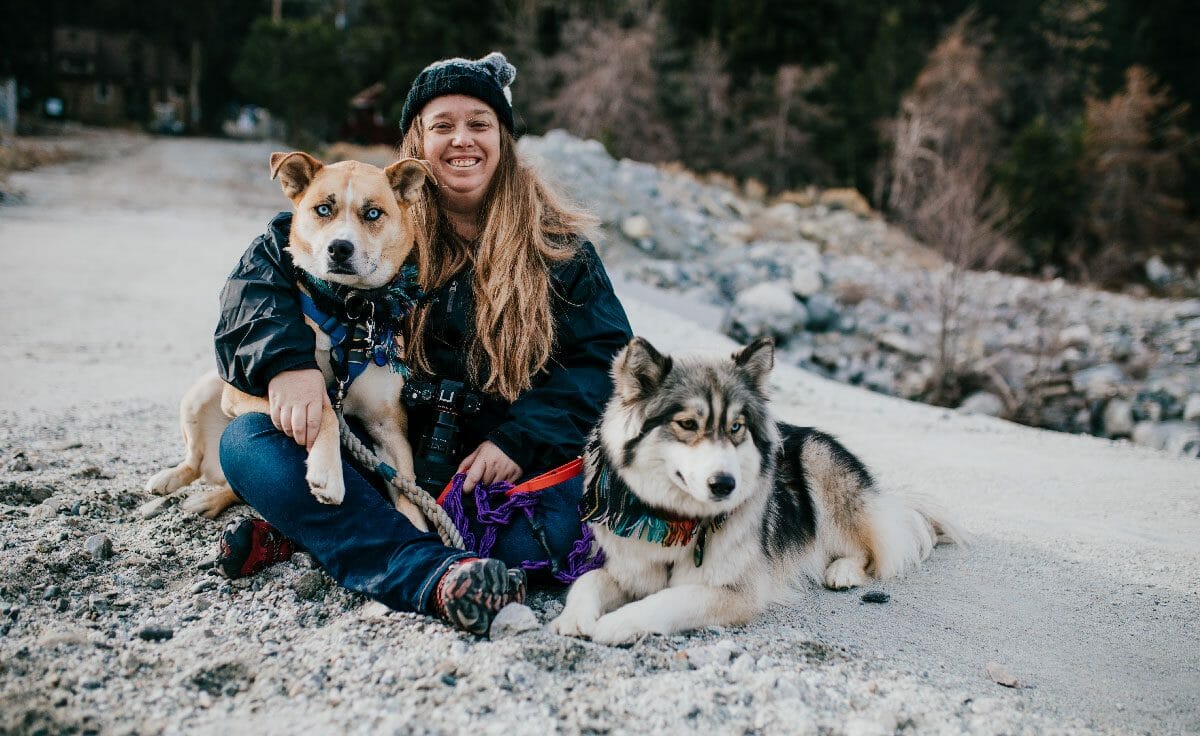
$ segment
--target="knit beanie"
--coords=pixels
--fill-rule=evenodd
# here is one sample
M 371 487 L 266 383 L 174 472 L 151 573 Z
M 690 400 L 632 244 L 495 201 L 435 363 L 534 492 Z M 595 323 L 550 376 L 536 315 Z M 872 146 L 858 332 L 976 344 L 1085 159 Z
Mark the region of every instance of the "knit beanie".
M 501 122 L 512 133 L 514 128 L 510 86 L 516 75 L 516 69 L 501 52 L 493 52 L 478 60 L 455 58 L 438 61 L 426 67 L 415 79 L 408 93 L 403 109 L 400 124 L 401 132 L 407 132 L 412 122 L 428 102 L 437 97 L 458 94 L 466 95 L 482 100 L 492 108 Z

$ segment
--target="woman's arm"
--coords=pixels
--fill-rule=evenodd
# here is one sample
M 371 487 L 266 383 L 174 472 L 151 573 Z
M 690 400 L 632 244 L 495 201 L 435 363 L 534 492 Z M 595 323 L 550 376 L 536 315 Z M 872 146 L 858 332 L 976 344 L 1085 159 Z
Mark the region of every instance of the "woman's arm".
M 273 424 L 300 445 L 310 448 L 316 436 L 323 407 L 328 401 L 324 379 L 314 358 L 315 342 L 311 329 L 304 323 L 295 284 L 294 266 L 285 251 L 291 219 L 290 213 L 282 213 L 271 222 L 267 233 L 254 240 L 228 279 L 221 293 L 221 312 L 214 339 L 219 374 L 227 382 L 245 393 L 268 397 Z
M 291 258 L 285 251 L 291 220 L 291 213 L 282 213 L 273 219 L 266 233 L 258 237 L 245 253 L 227 280 L 220 296 L 220 317 L 214 336 L 218 371 L 222 379 L 244 392 L 258 396 L 267 395 L 270 380 L 284 371 L 316 368 L 314 335 L 303 320 Z
M 576 257 L 553 273 L 561 297 L 555 300 L 557 333 L 555 350 L 545 372 L 534 379 L 533 387 L 520 396 L 510 407 L 507 420 L 489 434 L 488 438 L 526 473 L 545 471 L 569 461 L 581 453 L 588 434 L 595 425 L 612 392 L 610 365 L 614 356 L 633 336 L 628 320 L 601 262 L 592 245 L 585 241 Z

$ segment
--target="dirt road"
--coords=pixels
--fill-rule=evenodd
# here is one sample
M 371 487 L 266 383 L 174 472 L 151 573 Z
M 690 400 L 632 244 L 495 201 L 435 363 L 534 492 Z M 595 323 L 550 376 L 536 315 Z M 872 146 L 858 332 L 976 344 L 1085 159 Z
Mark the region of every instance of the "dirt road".
M 220 284 L 240 253 L 285 201 L 267 173 L 268 145 L 95 135 L 95 158 L 13 176 L 26 202 L 0 209 L 0 340 L 6 348 L 0 387 L 0 593 L 0 733 L 94 728 L 104 732 L 463 732 L 923 733 L 1106 732 L 1200 733 L 1200 465 L 1122 444 L 1046 432 L 888 399 L 780 366 L 774 377 L 778 413 L 786 420 L 828 428 L 863 456 L 886 484 L 933 497 L 977 536 L 971 548 L 939 548 L 920 572 L 876 586 L 892 596 L 883 606 L 804 585 L 793 606 L 779 607 L 745 629 L 709 630 L 614 650 L 536 632 L 494 642 L 475 642 L 422 617 L 385 613 L 329 583 L 300 559 L 234 587 L 202 569 L 220 524 L 188 517 L 174 505 L 141 510 L 143 478 L 179 454 L 174 405 L 185 386 L 212 363 L 210 339 Z M 732 347 L 724 338 L 686 321 L 687 305 L 643 291 L 624 294 L 634 328 L 664 349 Z M 990 661 L 1004 666 L 1024 687 L 1001 688 L 984 671 Z M 555 595 L 541 595 L 531 604 L 544 621 L 561 605 Z M 98 533 L 113 543 L 110 558 L 87 547 Z M 148 629 L 170 631 L 169 641 L 145 635 Z

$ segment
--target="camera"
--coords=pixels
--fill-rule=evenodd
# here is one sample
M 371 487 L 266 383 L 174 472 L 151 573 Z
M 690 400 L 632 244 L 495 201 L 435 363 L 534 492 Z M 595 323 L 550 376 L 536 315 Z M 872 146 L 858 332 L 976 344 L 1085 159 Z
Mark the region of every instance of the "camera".
M 457 470 L 461 441 L 460 417 L 478 414 L 482 407 L 479 395 L 466 390 L 464 383 L 448 379 L 430 381 L 407 381 L 402 392 L 402 398 L 406 406 L 414 408 L 431 408 L 432 419 L 419 441 L 414 458 L 417 484 L 436 495 Z

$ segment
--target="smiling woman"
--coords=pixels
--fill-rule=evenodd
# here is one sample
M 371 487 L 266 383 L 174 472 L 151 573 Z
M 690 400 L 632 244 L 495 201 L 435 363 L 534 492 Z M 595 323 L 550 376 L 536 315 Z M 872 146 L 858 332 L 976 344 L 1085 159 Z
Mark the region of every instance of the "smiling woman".
M 548 569 L 561 582 L 577 574 L 590 548 L 582 541 L 578 502 L 583 490 L 576 460 L 612 391 L 608 365 L 632 334 L 596 251 L 583 235 L 595 220 L 564 204 L 518 156 L 509 88 L 517 72 L 499 52 L 479 60 L 451 59 L 431 64 L 413 81 L 402 116 L 404 157 L 424 160 L 432 173 L 410 208 L 420 235 L 414 258 L 426 298 L 404 325 L 409 404 L 407 432 L 415 449 L 415 480 L 435 495 L 454 477 L 455 494 L 481 489 L 476 505 L 454 495 L 460 517 L 468 507 L 484 510 L 498 485 L 553 477 L 555 493 L 519 494 L 521 512 L 503 529 L 490 528 L 468 552 L 444 547 L 436 535 L 419 531 L 383 499 L 367 473 L 344 464 L 345 500 L 340 506 L 316 505 L 304 481 L 304 445 L 310 444 L 328 397 L 313 358 L 313 334 L 302 321 L 288 239 L 289 215 L 281 215 L 245 255 L 224 290 L 216 350 L 222 378 L 242 391 L 270 399 L 272 423 L 249 415 L 233 421 L 222 438 L 221 465 L 232 488 L 266 518 L 226 532 L 223 568 L 243 575 L 278 557 L 264 541 L 285 536 L 305 547 L 339 582 L 398 609 L 434 612 L 467 631 L 484 634 L 498 608 L 524 595 L 524 574 L 507 568 Z M 339 218 L 337 202 L 329 202 L 327 217 Z

